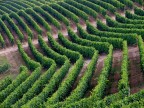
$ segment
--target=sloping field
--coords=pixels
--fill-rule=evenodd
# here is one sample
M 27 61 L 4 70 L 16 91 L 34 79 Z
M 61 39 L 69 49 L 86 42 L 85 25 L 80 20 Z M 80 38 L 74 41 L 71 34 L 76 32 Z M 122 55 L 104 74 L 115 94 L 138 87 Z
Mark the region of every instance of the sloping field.
M 0 57 L 6 58 L 10 65 L 9 71 L 4 71 L 0 73 L 0 108 L 123 108 L 139 108 L 144 106 L 144 47 L 144 19 L 143 0 L 0 0 Z M 4 69 L 1 65 L 0 70 Z

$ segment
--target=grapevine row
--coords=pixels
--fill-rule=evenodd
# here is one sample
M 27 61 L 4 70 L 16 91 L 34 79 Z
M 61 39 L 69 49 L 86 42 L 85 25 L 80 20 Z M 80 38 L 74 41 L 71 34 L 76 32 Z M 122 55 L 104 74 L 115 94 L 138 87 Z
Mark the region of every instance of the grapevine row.
M 20 41 L 17 41 L 18 49 L 23 59 L 30 70 L 34 70 L 38 67 L 41 67 L 41 65 L 37 62 L 31 59 L 26 53 L 22 47 L 22 45 Z
M 19 10 L 18 15 L 24 18 L 28 23 L 30 25 L 40 34 L 42 34 L 42 30 L 38 24 L 36 24 L 38 23 L 34 21 L 30 15 L 29 15 L 24 11 L 20 11 Z
M 111 38 L 96 36 L 98 35 L 93 35 L 88 33 L 79 25 L 78 24 L 77 29 L 78 31 L 80 36 L 84 39 L 86 39 L 92 41 L 103 42 L 107 42 L 113 45 L 114 48 L 122 48 L 123 39 L 119 38 L 115 38 L 109 37 Z
M 61 82 L 62 80 L 65 76 L 69 69 L 70 65 L 70 61 L 62 56 L 51 50 L 40 36 L 39 39 L 39 43 L 43 50 L 46 52 L 48 51 L 48 54 L 54 54 L 50 56 L 56 55 L 54 57 L 56 61 L 57 59 L 55 58 L 60 57 L 58 58 L 62 60 L 63 58 L 64 60 L 63 62 L 59 62 L 57 63 L 62 64 L 62 66 L 53 76 L 50 80 L 48 84 L 47 84 L 43 90 L 39 95 L 35 97 L 31 100 L 25 105 L 23 107 L 27 106 L 28 107 L 38 107 L 38 106 L 40 107 L 43 103 L 43 102 L 47 100 L 47 99 L 57 88 Z
M 135 44 L 137 39 L 137 34 L 132 34 L 128 33 L 130 34 L 119 33 L 115 33 L 107 31 L 103 32 L 104 31 L 100 31 L 95 27 L 93 26 L 89 23 L 87 23 L 87 31 L 91 34 L 102 36 L 107 37 L 121 38 L 125 40 L 127 40 L 128 44 Z
M 93 47 L 97 50 L 100 52 L 98 53 L 104 53 L 102 52 L 107 53 L 108 53 L 108 51 L 110 44 L 107 42 L 93 42 L 85 39 L 81 39 L 78 35 L 73 32 L 72 29 L 69 28 L 68 31 L 68 33 L 71 39 L 74 43 L 77 43 L 84 46 L 88 46 Z
M 12 30 L 14 30 L 17 34 L 20 40 L 23 41 L 24 37 L 24 36 L 20 30 L 11 18 L 7 15 L 3 15 L 2 18 L 3 21 L 7 21 L 10 26 L 11 26 Z
M 23 95 L 24 94 L 28 91 L 29 88 L 31 88 L 35 81 L 40 77 L 41 73 L 41 67 L 39 67 L 35 69 L 29 77 L 16 88 L 3 102 L 4 103 L 1 103 L 2 108 L 8 108 L 13 104 L 19 100 Z
M 5 89 L 0 92 L 0 102 L 2 103 L 14 90 L 23 82 L 24 82 L 29 75 L 28 73 L 28 69 L 26 67 L 22 67 L 23 69 L 22 68 L 20 73 L 15 80 L 13 80 L 11 84 L 6 87 Z

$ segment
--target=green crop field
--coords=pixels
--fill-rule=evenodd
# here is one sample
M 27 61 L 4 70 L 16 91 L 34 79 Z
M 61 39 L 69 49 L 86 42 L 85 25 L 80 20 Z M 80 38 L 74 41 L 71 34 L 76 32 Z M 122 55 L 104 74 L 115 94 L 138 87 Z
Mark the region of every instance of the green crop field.
M 0 108 L 143 108 L 144 106 L 144 28 L 144 0 L 0 0 Z

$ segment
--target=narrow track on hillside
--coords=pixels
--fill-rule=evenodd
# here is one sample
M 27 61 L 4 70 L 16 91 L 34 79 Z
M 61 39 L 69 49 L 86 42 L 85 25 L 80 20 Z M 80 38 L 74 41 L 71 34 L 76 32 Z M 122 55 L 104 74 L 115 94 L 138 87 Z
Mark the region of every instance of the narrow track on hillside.
M 118 92 L 118 83 L 120 79 L 121 75 L 120 77 L 121 73 L 121 69 L 122 57 L 122 52 L 123 54 L 122 50 L 119 50 L 115 51 L 115 52 L 113 56 L 113 60 L 112 67 L 109 78 L 107 79 L 109 79 L 108 84 L 106 91 L 106 95 L 112 94 Z
M 85 73 L 86 70 L 88 65 L 89 64 L 91 60 L 87 59 L 85 59 L 84 62 L 84 64 L 76 80 L 75 81 L 74 85 L 73 85 L 72 89 L 75 89 L 77 86 L 79 82 Z
M 130 47 L 129 50 L 129 73 L 130 71 L 129 76 L 130 76 L 129 79 L 130 86 L 131 90 L 131 94 L 135 93 L 144 88 L 144 83 L 143 85 L 144 81 L 144 73 L 142 71 L 140 64 L 140 60 L 139 51 L 137 47 L 133 48 Z
M 85 95 L 85 97 L 89 97 L 91 94 L 92 89 L 94 89 L 94 88 L 97 84 L 98 77 L 100 74 L 104 65 L 104 60 L 106 57 L 105 53 L 104 55 L 99 55 L 98 60 L 96 65 L 96 69 L 94 73 L 93 72 L 93 77 L 92 78 L 88 89 Z

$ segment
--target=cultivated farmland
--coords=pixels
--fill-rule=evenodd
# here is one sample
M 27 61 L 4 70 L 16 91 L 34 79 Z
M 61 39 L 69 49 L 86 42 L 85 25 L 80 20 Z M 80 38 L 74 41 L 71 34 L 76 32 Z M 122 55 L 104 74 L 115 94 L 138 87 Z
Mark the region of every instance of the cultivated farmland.
M 0 0 L 0 108 L 140 108 L 144 106 L 144 41 L 144 10 L 143 6 L 144 4 L 143 0 Z

